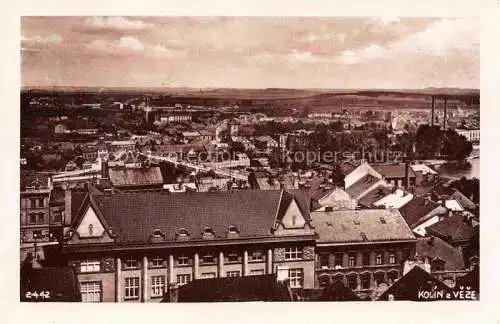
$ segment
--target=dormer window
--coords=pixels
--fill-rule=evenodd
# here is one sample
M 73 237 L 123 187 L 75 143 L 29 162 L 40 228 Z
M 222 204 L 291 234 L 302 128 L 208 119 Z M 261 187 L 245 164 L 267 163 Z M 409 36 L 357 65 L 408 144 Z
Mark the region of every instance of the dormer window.
M 215 238 L 215 234 L 212 228 L 208 227 L 206 227 L 203 232 L 203 239 L 213 239 Z
M 184 240 L 185 240 L 189 239 L 189 233 L 186 229 L 182 228 L 178 230 L 176 234 L 177 239 Z
M 227 233 L 227 236 L 231 238 L 238 237 L 239 235 L 239 231 L 237 227 L 235 226 L 229 226 Z
M 162 237 L 164 236 L 163 232 L 159 229 L 155 229 L 154 231 L 153 229 L 153 236 L 156 237 Z

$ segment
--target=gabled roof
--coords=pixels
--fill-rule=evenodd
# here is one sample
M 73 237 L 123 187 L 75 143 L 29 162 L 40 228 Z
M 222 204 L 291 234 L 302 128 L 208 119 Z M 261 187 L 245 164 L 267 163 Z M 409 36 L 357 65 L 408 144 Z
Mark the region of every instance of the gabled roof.
M 380 180 L 374 176 L 370 174 L 366 174 L 361 178 L 350 186 L 345 190 L 349 195 L 355 199 L 356 199 L 360 196 L 367 190 Z
M 427 299 L 419 298 L 419 291 L 425 291 L 430 292 L 435 290 L 439 292 L 443 291 L 444 295 L 451 292 L 451 289 L 442 282 L 428 273 L 420 267 L 416 266 L 405 275 L 399 279 L 382 294 L 377 300 L 389 300 L 389 295 L 392 295 L 396 301 L 406 300 L 407 301 L 425 301 L 436 300 L 436 296 L 433 298 Z M 438 297 L 437 299 L 444 299 Z
M 430 260 L 438 258 L 444 261 L 445 265 L 444 269 L 452 271 L 455 270 L 460 270 L 464 269 L 464 259 L 461 250 L 454 247 L 450 245 L 441 239 L 437 237 L 423 237 L 418 239 L 416 246 L 416 254 L 420 257 L 426 257 Z
M 78 280 L 74 269 L 70 267 L 44 268 L 33 269 L 30 265 L 25 265 L 21 272 L 21 290 L 20 294 L 22 302 L 80 302 L 81 298 Z M 27 298 L 27 292 L 49 292 L 48 298 L 33 298 Z M 43 297 L 47 297 L 45 293 Z
M 441 205 L 428 199 L 420 197 L 414 197 L 412 200 L 399 209 L 399 211 L 410 227 L 412 227 L 418 224 L 419 220 L 433 211 Z
M 292 296 L 286 283 L 277 281 L 276 275 L 262 275 L 235 277 L 230 277 L 195 280 L 179 288 L 178 295 L 178 302 L 234 302 L 257 301 L 292 301 Z
M 446 217 L 441 221 L 434 224 L 426 228 L 427 232 L 440 237 L 446 241 L 451 243 L 463 241 L 469 241 L 474 235 L 474 229 L 470 224 L 465 223 L 462 216 L 454 216 L 450 217 Z
M 386 178 L 404 178 L 405 176 L 405 167 L 406 167 L 404 163 L 395 163 L 393 164 L 373 164 L 371 165 L 373 169 L 374 169 Z M 409 165 L 408 170 L 408 176 L 411 177 L 416 177 L 416 175 L 412 168 Z
M 328 212 L 314 212 L 310 214 L 313 221 L 314 227 L 319 236 L 317 243 L 334 243 L 353 242 L 382 241 L 405 240 L 414 240 L 415 236 L 397 210 L 375 209 L 369 210 L 343 210 Z
M 164 241 L 175 241 L 177 232 L 181 229 L 187 230 L 191 240 L 200 240 L 205 227 L 209 227 L 215 232 L 215 239 L 226 239 L 229 226 L 236 226 L 240 238 L 261 237 L 273 237 L 271 230 L 293 198 L 292 194 L 277 190 L 243 190 L 241 191 L 209 192 L 192 192 L 177 194 L 154 192 L 117 193 L 93 197 L 104 219 L 112 229 L 117 241 L 122 242 L 148 242 L 153 231 L 157 229 L 164 233 Z M 307 208 L 300 207 L 304 212 L 304 217 L 308 220 Z M 295 200 L 302 206 L 300 197 Z
M 109 176 L 111 183 L 115 186 L 126 186 L 149 185 L 159 185 L 163 184 L 163 178 L 159 167 L 152 167 L 148 168 L 142 168 L 138 169 L 134 168 L 109 168 Z

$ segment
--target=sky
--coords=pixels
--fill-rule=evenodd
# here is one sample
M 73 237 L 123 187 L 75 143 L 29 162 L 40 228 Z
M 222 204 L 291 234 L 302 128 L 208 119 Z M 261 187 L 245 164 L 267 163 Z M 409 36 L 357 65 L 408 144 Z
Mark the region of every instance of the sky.
M 393 17 L 119 17 L 93 17 L 21 17 L 21 78 L 23 86 L 167 87 L 290 88 L 348 89 L 353 88 L 390 88 L 394 89 L 436 87 L 479 88 L 479 52 L 480 18 L 466 17 L 427 18 Z

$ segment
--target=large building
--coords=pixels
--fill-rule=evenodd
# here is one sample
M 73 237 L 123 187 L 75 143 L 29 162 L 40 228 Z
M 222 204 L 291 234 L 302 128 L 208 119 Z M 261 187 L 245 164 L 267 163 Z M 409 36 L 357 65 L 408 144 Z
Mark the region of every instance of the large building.
M 301 193 L 276 190 L 262 191 L 245 190 L 212 193 L 196 192 L 173 194 L 159 192 L 117 193 L 87 193 L 83 199 L 71 202 L 71 227 L 66 233 L 63 252 L 77 272 L 82 294 L 82 301 L 138 302 L 161 301 L 170 282 L 181 286 L 195 279 L 272 274 L 286 269 L 291 288 L 298 294 L 303 289 L 314 289 L 315 244 L 316 234 L 311 223 L 307 201 Z
M 416 238 L 398 211 L 386 209 L 366 210 L 345 210 L 313 212 L 311 216 L 318 238 L 316 242 L 316 252 L 317 256 L 316 273 L 317 286 L 323 286 L 333 280 L 340 280 L 356 293 L 365 298 L 371 295 L 379 285 L 392 283 L 402 276 L 403 262 L 415 254 Z

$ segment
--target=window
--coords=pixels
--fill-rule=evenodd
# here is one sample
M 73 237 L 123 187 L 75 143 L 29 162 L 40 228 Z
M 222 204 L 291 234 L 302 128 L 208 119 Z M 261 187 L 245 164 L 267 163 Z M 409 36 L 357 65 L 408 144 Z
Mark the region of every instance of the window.
M 29 216 L 29 223 L 32 224 L 36 224 L 37 222 L 37 215 L 34 213 L 30 213 Z
M 131 269 L 138 268 L 138 261 L 135 259 L 126 259 L 124 263 L 124 268 L 127 269 Z
M 362 259 L 363 265 L 368 266 L 366 265 L 370 265 L 370 252 L 364 252 L 362 255 Z
M 250 275 L 264 275 L 265 273 L 264 269 L 255 269 L 250 271 Z
M 152 267 L 162 267 L 163 265 L 163 260 L 164 262 L 163 258 L 159 257 L 156 257 L 152 259 L 151 262 Z
M 188 231 L 185 229 L 180 229 L 178 232 L 178 236 L 181 237 L 188 237 L 189 235 Z
M 177 275 L 177 284 L 180 286 L 184 285 L 190 282 L 191 280 L 191 274 L 181 274 Z
M 44 198 L 38 198 L 38 207 L 44 207 Z
M 216 273 L 214 272 L 204 272 L 206 273 L 202 273 L 201 276 L 202 279 L 209 279 L 216 278 Z
M 297 216 L 298 215 L 293 215 L 292 218 L 292 226 L 296 226 Z
M 39 224 L 43 224 L 45 222 L 44 215 L 45 217 L 44 213 L 39 213 L 38 216 L 38 222 Z
M 391 264 L 395 264 L 397 262 L 396 259 L 396 255 L 393 253 L 392 252 L 389 256 L 389 263 Z
M 80 266 L 80 272 L 84 273 L 89 272 L 99 272 L 100 270 L 100 261 L 96 260 L 84 260 L 86 261 L 81 261 Z
M 236 226 L 229 226 L 228 231 L 228 233 L 233 234 L 237 234 L 239 232 Z
M 161 297 L 164 295 L 165 289 L 165 277 L 163 276 L 152 276 L 151 279 L 151 297 Z
M 356 263 L 356 258 L 355 254 L 350 254 L 348 258 L 348 266 L 351 267 L 355 267 Z
M 30 208 L 36 208 L 36 199 L 34 198 L 30 198 Z
M 342 267 L 343 265 L 343 253 L 336 253 L 335 256 L 335 267 Z
M 376 258 L 376 265 L 382 265 L 383 261 L 382 253 L 377 253 Z
M 130 278 L 125 278 L 125 299 L 135 299 L 139 298 L 139 277 L 134 277 Z
M 62 216 L 60 212 L 55 212 L 54 215 L 54 222 L 61 222 Z
M 89 236 L 93 236 L 93 224 L 89 224 L 88 226 L 88 230 Z
M 211 254 L 207 254 L 202 257 L 202 263 L 208 264 L 209 263 L 215 263 L 215 257 Z
M 382 272 L 378 272 L 374 274 L 374 279 L 377 286 L 381 284 L 381 283 L 385 283 L 385 274 Z
M 286 248 L 285 251 L 285 260 L 297 260 L 302 258 L 302 249 L 301 249 L 297 247 L 293 247 L 291 248 Z
M 254 251 L 251 256 L 251 260 L 256 261 L 263 261 L 264 259 L 264 253 L 262 251 L 258 250 L 256 251 Z
M 353 274 L 347 276 L 347 286 L 352 290 L 356 290 L 357 288 L 357 275 Z
M 203 234 L 203 238 L 206 239 L 211 239 L 215 237 L 215 234 L 212 228 L 208 227 L 207 226 L 204 230 Z
M 227 257 L 227 261 L 230 262 L 238 262 L 239 260 L 239 254 L 235 252 L 231 253 L 229 253 Z
M 365 273 L 360 276 L 361 282 L 361 288 L 364 289 L 370 289 L 371 287 L 371 280 L 370 275 L 369 273 Z
M 240 271 L 227 271 L 226 274 L 227 277 L 240 277 L 241 275 Z
M 80 289 L 82 302 L 101 302 L 101 282 L 97 281 L 94 281 L 90 282 L 82 282 L 80 285 Z
M 184 255 L 182 255 L 178 257 L 177 260 L 178 265 L 189 265 L 189 258 L 186 256 Z
M 328 268 L 329 266 L 329 256 L 331 256 L 327 253 L 323 253 L 319 255 L 320 261 L 320 267 L 324 267 Z
M 303 273 L 303 269 L 301 268 L 297 269 L 289 269 L 288 273 L 290 282 L 290 287 L 293 288 L 300 288 L 302 287 Z

